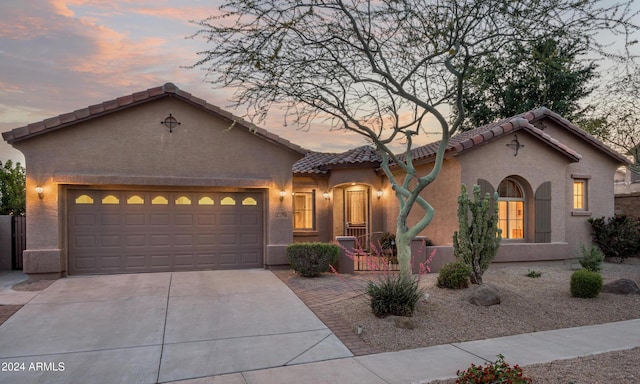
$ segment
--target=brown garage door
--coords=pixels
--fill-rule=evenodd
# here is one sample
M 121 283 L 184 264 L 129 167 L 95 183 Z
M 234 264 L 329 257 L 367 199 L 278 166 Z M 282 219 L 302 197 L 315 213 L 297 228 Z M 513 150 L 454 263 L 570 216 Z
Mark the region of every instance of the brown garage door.
M 202 192 L 146 191 L 80 190 L 71 189 L 68 194 L 69 274 L 97 274 L 246 268 L 263 267 L 263 194 L 259 192 Z

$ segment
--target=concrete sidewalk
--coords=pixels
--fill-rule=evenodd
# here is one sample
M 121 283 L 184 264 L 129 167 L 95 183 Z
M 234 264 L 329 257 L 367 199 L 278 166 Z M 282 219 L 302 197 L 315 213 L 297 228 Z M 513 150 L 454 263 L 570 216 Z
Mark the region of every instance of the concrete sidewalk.
M 409 350 L 338 359 L 299 365 L 244 372 L 228 375 L 179 382 L 183 384 L 270 384 L 307 383 L 392 384 L 427 383 L 434 380 L 456 377 L 457 370 L 464 370 L 472 363 L 481 365 L 488 361 L 495 361 L 498 354 L 504 355 L 507 363 L 520 366 L 555 361 L 633 348 L 640 346 L 640 319 L 619 322 L 519 335 Z

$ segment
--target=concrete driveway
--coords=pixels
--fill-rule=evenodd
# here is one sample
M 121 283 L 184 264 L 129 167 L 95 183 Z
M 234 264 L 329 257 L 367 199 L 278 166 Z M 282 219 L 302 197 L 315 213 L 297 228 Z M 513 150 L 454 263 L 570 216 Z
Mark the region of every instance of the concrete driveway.
M 166 382 L 340 358 L 352 356 L 350 352 L 328 328 L 275 276 L 267 270 L 250 270 L 185 272 L 73 277 L 59 280 L 36 296 L 0 327 L 0 383 L 147 383 Z

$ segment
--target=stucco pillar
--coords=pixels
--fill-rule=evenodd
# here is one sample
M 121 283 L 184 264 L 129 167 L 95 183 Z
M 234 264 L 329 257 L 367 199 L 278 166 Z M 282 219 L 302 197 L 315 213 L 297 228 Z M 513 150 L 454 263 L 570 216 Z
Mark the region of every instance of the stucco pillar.
M 338 272 L 343 273 L 354 274 L 354 261 L 347 255 L 347 251 L 354 251 L 356 243 L 356 238 L 352 236 L 337 236 L 336 239 L 340 246 L 340 252 L 338 262 Z
M 64 276 L 66 271 L 66 264 L 59 246 L 59 239 L 58 208 L 59 191 L 57 185 L 49 181 L 38 181 L 32 175 L 28 175 L 26 186 L 26 222 L 27 246 L 23 254 L 23 272 L 28 275 L 30 280 L 55 279 Z M 40 196 L 35 190 L 36 186 L 43 187 L 43 192 Z

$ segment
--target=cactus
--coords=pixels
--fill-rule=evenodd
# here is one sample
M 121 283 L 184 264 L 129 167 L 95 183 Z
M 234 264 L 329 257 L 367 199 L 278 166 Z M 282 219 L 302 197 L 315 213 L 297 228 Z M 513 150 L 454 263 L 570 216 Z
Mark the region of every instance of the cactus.
M 458 208 L 459 230 L 453 233 L 454 256 L 472 268 L 473 272 L 470 279 L 473 284 L 482 284 L 482 276 L 496 255 L 501 241 L 501 230 L 497 225 L 497 217 L 498 209 L 497 200 L 498 196 L 496 192 L 493 198 L 495 202 L 491 202 L 491 196 L 487 193 L 483 199 L 480 195 L 480 189 L 479 185 L 474 185 L 473 190 L 474 201 L 469 199 L 464 183 L 461 188 L 461 193 L 458 199 Z M 468 218 L 471 212 L 471 219 Z

